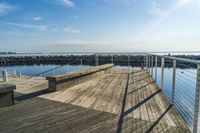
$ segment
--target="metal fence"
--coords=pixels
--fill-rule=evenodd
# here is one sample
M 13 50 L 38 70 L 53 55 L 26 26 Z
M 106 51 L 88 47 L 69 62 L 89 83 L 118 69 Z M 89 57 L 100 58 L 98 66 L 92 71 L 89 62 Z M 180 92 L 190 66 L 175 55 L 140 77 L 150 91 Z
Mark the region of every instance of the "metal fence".
M 168 100 L 174 107 L 181 117 L 187 124 L 193 133 L 197 133 L 199 130 L 200 132 L 198 123 L 199 119 L 199 110 L 200 88 L 200 61 L 185 59 L 168 56 L 155 55 L 151 54 L 147 54 L 146 57 L 146 67 L 150 74 L 153 76 L 157 83 L 163 91 Z

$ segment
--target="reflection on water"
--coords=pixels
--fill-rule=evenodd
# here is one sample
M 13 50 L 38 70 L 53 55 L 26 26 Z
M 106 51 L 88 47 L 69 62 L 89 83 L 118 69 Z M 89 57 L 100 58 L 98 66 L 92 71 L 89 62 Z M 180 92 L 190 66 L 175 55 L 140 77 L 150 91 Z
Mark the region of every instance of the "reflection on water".
M 193 117 L 194 103 L 195 97 L 196 77 L 196 69 L 179 69 L 181 68 L 177 69 L 176 80 L 175 99 L 175 103 L 174 101 L 176 111 L 178 112 L 191 128 L 192 124 Z M 32 76 L 50 69 L 58 67 L 58 65 L 34 65 L 30 66 L 0 66 L 0 71 L 4 70 L 2 69 L 7 69 L 9 73 L 15 73 L 15 70 L 17 75 L 21 74 L 24 75 Z M 164 93 L 170 102 L 172 98 L 172 68 L 165 68 L 164 75 Z M 66 65 L 62 67 L 53 71 L 40 75 L 41 76 L 47 76 L 54 75 L 56 74 L 69 72 L 76 71 L 90 67 L 91 66 L 85 65 Z M 157 70 L 157 84 L 160 86 L 161 69 L 159 67 Z M 118 66 L 115 68 L 120 69 L 125 69 L 129 67 L 126 67 Z M 154 75 L 153 75 L 155 78 L 155 68 L 154 71 Z

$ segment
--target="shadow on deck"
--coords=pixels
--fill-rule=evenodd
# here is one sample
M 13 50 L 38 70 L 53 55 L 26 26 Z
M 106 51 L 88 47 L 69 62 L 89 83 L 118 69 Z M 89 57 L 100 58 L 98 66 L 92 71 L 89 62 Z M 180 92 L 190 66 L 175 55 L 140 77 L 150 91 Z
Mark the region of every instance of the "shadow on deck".
M 14 78 L 10 81 L 20 86 L 15 93 L 19 96 L 16 97 L 17 103 L 13 106 L 0 109 L 0 132 L 24 132 L 28 131 L 35 132 L 59 132 L 80 133 L 97 132 L 102 133 L 115 132 L 119 133 L 124 132 L 128 133 L 137 132 L 145 133 L 154 132 L 181 132 L 179 133 L 190 132 L 186 125 L 179 117 L 172 107 L 167 101 L 161 90 L 157 87 L 156 83 L 146 70 L 141 70 L 143 71 L 132 72 L 128 74 L 127 71 L 122 71 L 106 75 L 102 77 L 98 77 L 93 80 L 68 88 L 66 88 L 60 91 L 49 93 L 47 88 L 47 84 L 42 80 L 31 78 L 38 86 L 33 85 L 33 87 L 26 88 L 31 85 L 22 81 L 26 79 L 22 78 Z

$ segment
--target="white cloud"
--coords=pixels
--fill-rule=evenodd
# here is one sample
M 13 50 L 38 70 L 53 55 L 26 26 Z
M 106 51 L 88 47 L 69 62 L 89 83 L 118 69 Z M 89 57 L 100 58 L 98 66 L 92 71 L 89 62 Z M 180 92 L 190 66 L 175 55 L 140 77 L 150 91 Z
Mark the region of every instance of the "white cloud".
M 101 0 L 104 2 L 108 2 L 106 3 L 113 2 L 119 2 L 127 4 L 129 4 L 129 3 L 137 1 L 138 0 Z
M 39 16 L 32 17 L 32 20 L 37 21 L 39 21 L 43 19 L 44 18 L 40 16 Z
M 184 5 L 186 5 L 193 1 L 194 0 L 179 0 L 179 4 Z
M 46 0 L 44 1 L 48 2 L 52 4 L 59 5 L 67 7 L 74 7 L 75 5 L 74 1 L 73 3 L 72 0 Z
M 34 30 L 45 31 L 49 28 L 48 27 L 43 25 L 39 25 L 27 24 L 23 24 L 19 23 L 21 24 L 17 23 L 6 22 L 5 24 L 16 27 L 21 28 L 33 29 Z
M 69 0 L 63 0 L 64 4 L 65 5 L 71 7 L 73 7 L 75 4 Z
M 161 3 L 159 0 L 159 2 L 156 0 L 152 0 L 151 2 L 151 6 L 149 11 L 148 9 L 148 13 L 155 15 L 159 16 L 157 17 L 166 18 L 168 17 L 180 9 L 194 1 L 196 0 L 176 0 L 174 4 L 166 9 L 162 9 L 161 5 L 159 4 Z
M 5 15 L 15 10 L 16 8 L 16 7 L 6 3 L 2 2 L 0 2 L 0 15 Z
M 67 33 L 80 33 L 82 31 L 74 29 L 73 29 L 69 27 L 68 27 L 63 30 Z
M 70 0 L 56 0 L 57 4 L 59 4 L 63 5 L 67 7 L 74 7 L 76 5 Z

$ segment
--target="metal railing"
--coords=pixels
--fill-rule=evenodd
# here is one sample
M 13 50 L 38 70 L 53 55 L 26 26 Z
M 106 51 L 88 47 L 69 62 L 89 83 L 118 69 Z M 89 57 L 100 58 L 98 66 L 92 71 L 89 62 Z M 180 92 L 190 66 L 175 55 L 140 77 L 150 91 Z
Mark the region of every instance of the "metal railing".
M 200 89 L 200 61 L 167 56 L 156 55 L 152 54 L 147 54 L 146 57 L 146 67 L 149 72 L 155 79 L 160 86 L 160 87 L 163 91 L 165 95 L 185 122 L 186 122 L 193 133 L 197 133 L 199 131 L 198 127 L 199 127 L 198 123 L 199 119 L 199 111 Z M 159 76 L 160 77 L 160 81 L 156 78 Z M 168 93 L 171 92 L 171 94 Z M 157 65 L 159 64 L 160 66 Z M 160 71 L 157 70 L 159 69 Z

